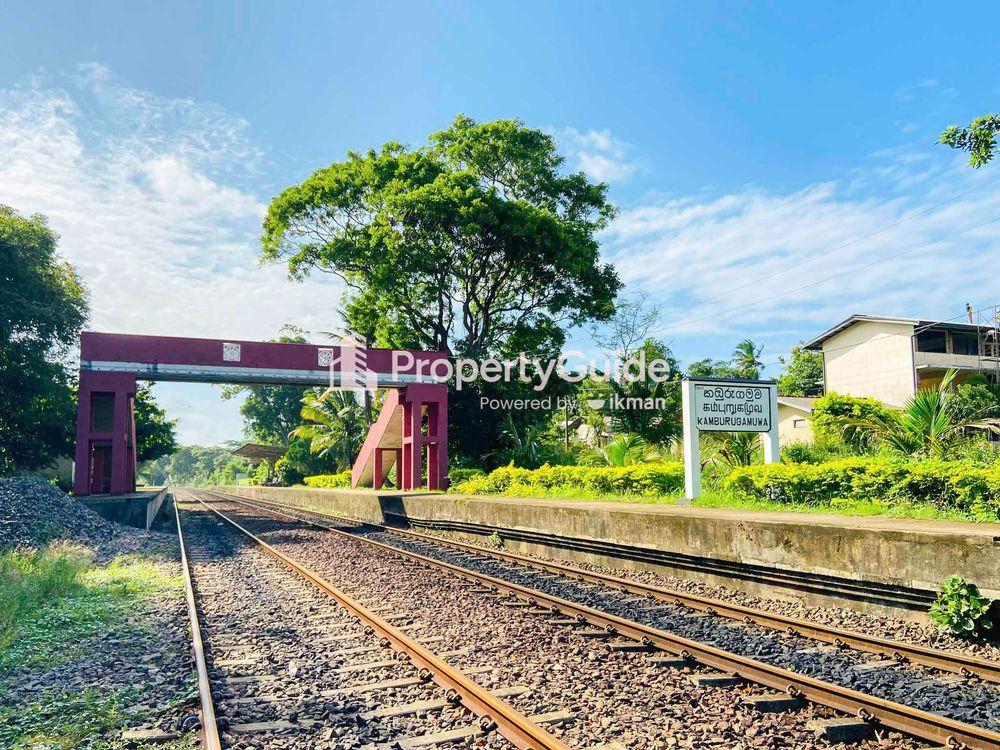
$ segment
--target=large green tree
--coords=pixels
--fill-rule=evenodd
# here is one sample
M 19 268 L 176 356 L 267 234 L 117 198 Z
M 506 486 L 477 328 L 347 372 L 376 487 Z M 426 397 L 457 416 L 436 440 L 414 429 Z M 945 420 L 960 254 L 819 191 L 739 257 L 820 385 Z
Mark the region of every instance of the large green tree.
M 60 258 L 56 252 L 58 238 L 41 215 L 24 217 L 9 207 L 0 205 L 0 474 L 45 467 L 58 457 L 70 455 L 72 448 L 75 407 L 69 358 L 89 313 L 86 290 L 71 265 Z
M 605 185 L 591 183 L 583 173 L 567 173 L 552 136 L 511 119 L 480 123 L 460 115 L 447 130 L 433 134 L 426 145 L 415 149 L 393 142 L 363 154 L 350 152 L 345 160 L 320 169 L 299 185 L 288 188 L 271 202 L 264 222 L 263 259 L 287 263 L 291 278 L 301 278 L 313 271 L 335 274 L 347 285 L 345 311 L 348 327 L 382 346 L 436 349 L 460 356 L 510 356 L 522 350 L 554 356 L 564 342 L 566 327 L 609 318 L 621 285 L 613 266 L 601 262 L 597 234 L 614 216 Z M 453 401 L 454 445 L 481 457 L 491 448 L 500 431 L 502 415 L 479 414 L 472 406 L 479 394 L 466 390 Z
M 365 154 L 349 153 L 346 160 L 315 171 L 305 182 L 287 189 L 271 202 L 264 222 L 263 258 L 287 262 L 293 279 L 317 270 L 338 275 L 351 291 L 347 308 L 350 324 L 363 322 L 381 343 L 392 345 L 414 344 L 455 354 L 481 356 L 498 352 L 510 338 L 540 324 L 577 323 L 610 317 L 620 283 L 612 266 L 600 262 L 596 233 L 607 225 L 614 213 L 603 184 L 591 184 L 582 173 L 566 174 L 552 137 L 512 119 L 481 123 L 460 115 L 448 129 L 432 135 L 427 145 L 415 150 L 393 142 Z

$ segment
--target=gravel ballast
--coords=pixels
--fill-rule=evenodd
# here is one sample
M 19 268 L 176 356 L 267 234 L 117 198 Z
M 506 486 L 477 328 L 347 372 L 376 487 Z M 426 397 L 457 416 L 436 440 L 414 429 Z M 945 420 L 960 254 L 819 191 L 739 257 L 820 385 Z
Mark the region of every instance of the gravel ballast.
M 703 669 L 661 667 L 650 660 L 651 653 L 617 650 L 617 639 L 591 638 L 572 627 L 550 623 L 548 617 L 505 605 L 495 597 L 478 592 L 445 575 L 364 543 L 270 516 L 246 506 L 219 501 L 218 506 L 268 541 L 366 602 L 380 602 L 396 611 L 408 612 L 443 637 L 452 648 L 475 647 L 475 664 L 494 664 L 495 669 L 476 678 L 490 689 L 519 682 L 533 687 L 531 701 L 510 700 L 525 713 L 555 709 L 572 711 L 575 720 L 550 729 L 574 747 L 666 748 L 671 747 L 823 747 L 807 724 L 813 719 L 833 717 L 832 711 L 810 704 L 786 714 L 760 714 L 745 704 L 745 698 L 769 691 L 747 683 L 724 689 L 692 685 L 692 675 L 706 673 Z M 915 743 L 890 732 L 862 747 L 916 747 Z M 455 663 L 462 668 L 470 663 L 456 656 Z
M 391 747 L 401 739 L 462 728 L 473 723 L 475 718 L 459 706 L 386 718 L 369 715 L 386 706 L 445 698 L 443 689 L 426 681 L 382 690 L 351 691 L 358 686 L 417 677 L 418 669 L 384 645 L 337 602 L 208 511 L 185 505 L 181 511 L 186 546 L 192 570 L 219 729 L 225 747 L 309 750 Z M 482 739 L 490 747 L 509 746 L 500 737 Z M 393 623 L 407 628 L 412 619 Z
M 109 522 L 77 500 L 47 482 L 33 478 L 0 478 L 0 548 L 37 548 L 53 541 L 68 541 L 94 549 L 98 562 L 110 560 L 117 555 L 139 553 L 159 545 L 173 543 L 173 535 L 146 531 Z
M 366 537 L 566 599 L 735 653 L 902 704 L 945 715 L 957 720 L 1000 731 L 1000 689 L 976 679 L 964 679 L 915 666 L 898 665 L 873 668 L 867 666 L 885 661 L 874 655 L 850 649 L 831 649 L 813 640 L 719 617 L 708 617 L 683 607 L 662 604 L 654 612 L 645 598 L 613 590 L 607 586 L 551 577 L 523 566 L 513 567 L 484 556 L 470 556 L 432 544 L 419 542 L 383 532 L 369 532 Z

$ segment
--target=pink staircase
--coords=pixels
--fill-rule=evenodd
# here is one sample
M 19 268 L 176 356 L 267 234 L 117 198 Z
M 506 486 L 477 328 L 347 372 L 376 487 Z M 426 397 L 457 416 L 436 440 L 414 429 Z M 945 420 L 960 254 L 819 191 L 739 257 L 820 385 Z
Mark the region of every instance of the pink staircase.
M 391 467 L 396 464 L 399 489 L 404 490 L 418 489 L 424 487 L 424 466 L 426 465 L 426 487 L 431 490 L 445 490 L 447 466 L 447 387 L 439 384 L 409 384 L 388 393 L 377 418 L 366 437 L 352 470 L 352 487 L 373 486 L 376 490 L 381 488 Z

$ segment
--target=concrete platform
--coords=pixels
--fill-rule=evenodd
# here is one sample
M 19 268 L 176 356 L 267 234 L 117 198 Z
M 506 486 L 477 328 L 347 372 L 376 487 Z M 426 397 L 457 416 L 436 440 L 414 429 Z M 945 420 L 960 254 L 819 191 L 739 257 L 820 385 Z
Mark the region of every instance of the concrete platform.
M 148 530 L 156 523 L 161 510 L 171 497 L 166 487 L 159 488 L 153 487 L 132 493 L 120 495 L 88 495 L 77 498 L 85 505 L 107 520 L 114 522 Z
M 500 498 L 424 493 L 377 492 L 372 490 L 250 487 L 226 487 L 218 489 L 252 499 L 269 500 L 390 525 L 441 529 L 477 539 L 498 531 L 508 549 L 620 568 L 645 569 L 814 605 L 833 605 L 921 620 L 943 579 L 955 572 L 978 584 L 986 596 L 1000 599 L 1000 525 L 941 521 L 699 508 L 686 506 L 538 499 Z

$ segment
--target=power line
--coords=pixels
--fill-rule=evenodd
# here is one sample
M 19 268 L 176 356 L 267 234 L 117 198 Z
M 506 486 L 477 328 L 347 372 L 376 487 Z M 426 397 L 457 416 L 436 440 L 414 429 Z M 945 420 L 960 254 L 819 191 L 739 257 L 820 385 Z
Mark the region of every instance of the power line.
M 765 299 L 760 299 L 702 317 L 683 320 L 673 325 L 660 329 L 660 331 L 672 330 L 688 324 L 715 318 L 719 315 L 724 315 L 758 305 L 770 300 L 820 285 L 834 279 L 849 275 L 917 251 L 936 244 L 942 240 L 938 239 L 921 244 L 896 253 L 885 256 L 869 263 L 846 270 L 788 290 L 771 295 Z M 969 227 L 954 234 L 951 238 L 959 237 L 969 232 L 999 221 L 1000 217 L 995 218 Z

